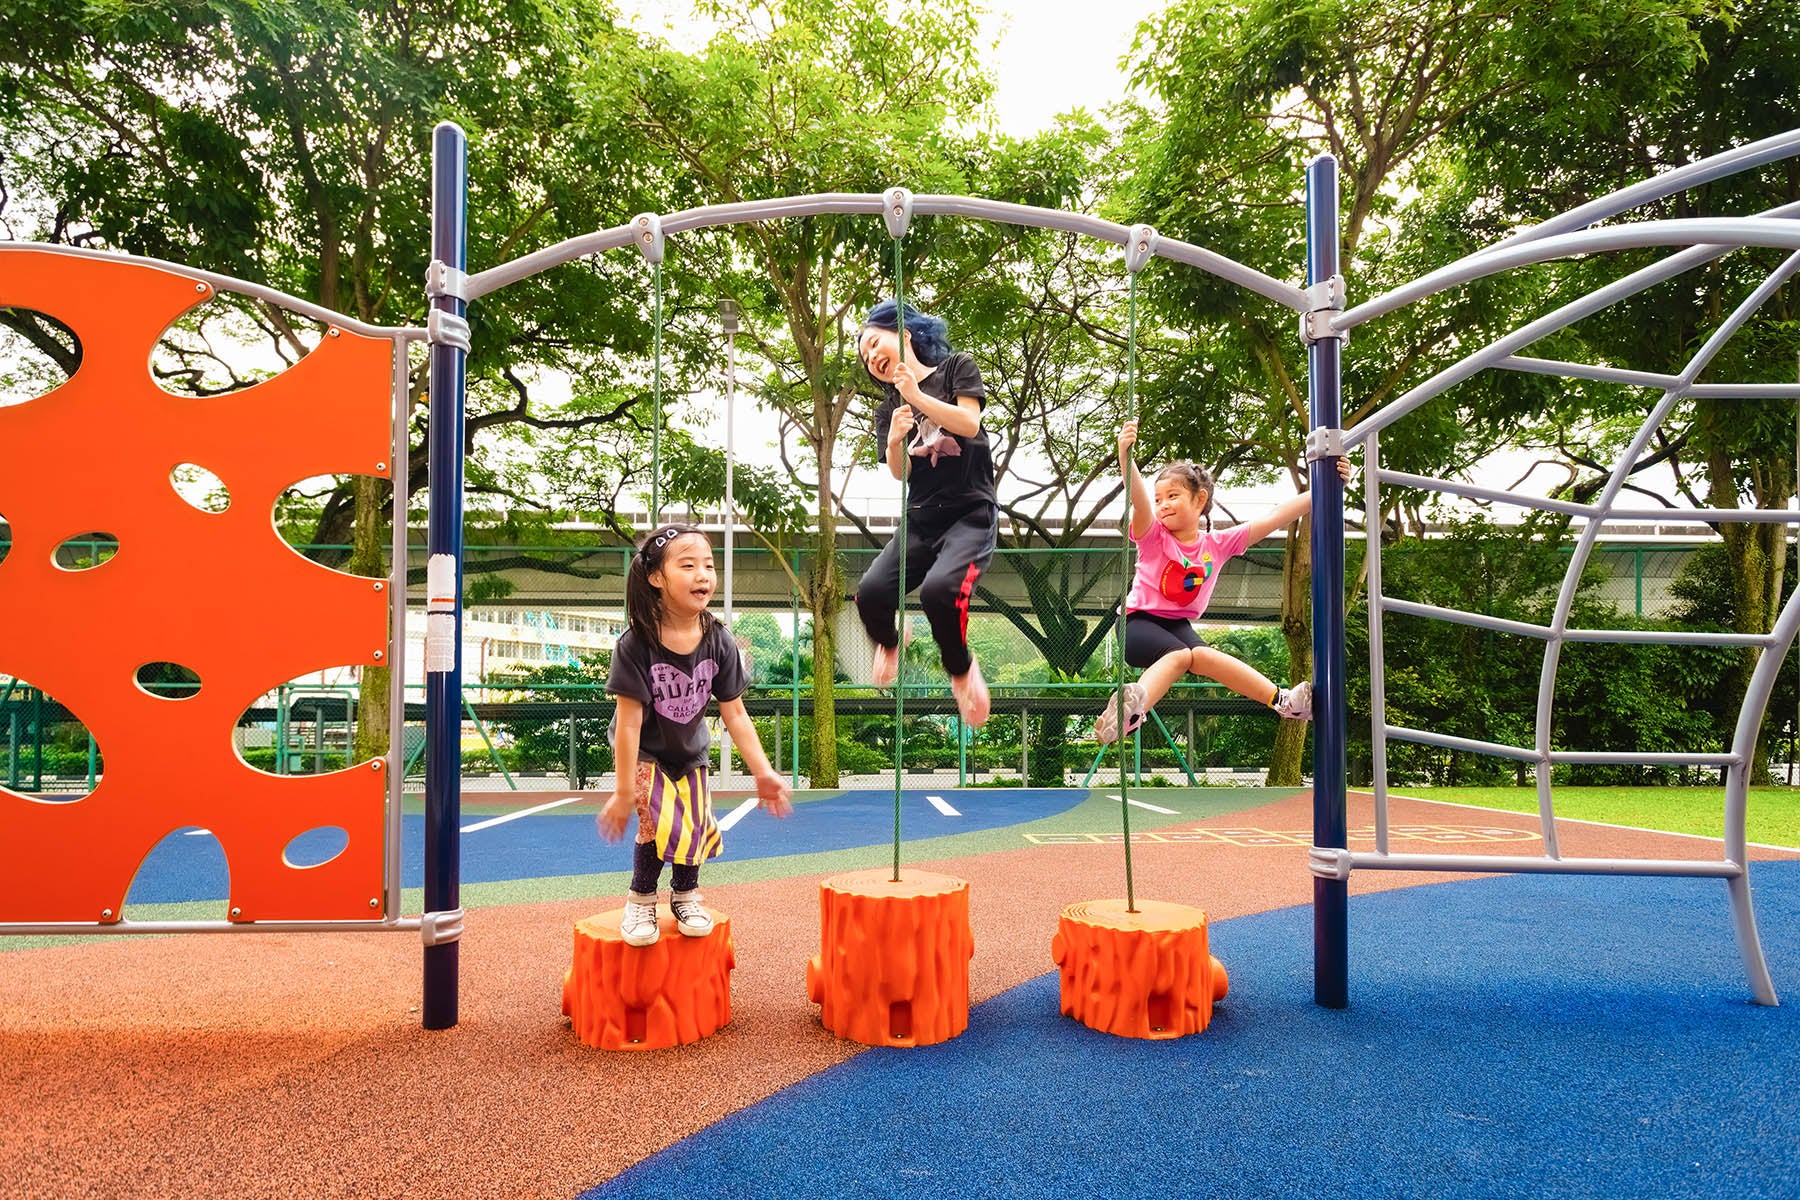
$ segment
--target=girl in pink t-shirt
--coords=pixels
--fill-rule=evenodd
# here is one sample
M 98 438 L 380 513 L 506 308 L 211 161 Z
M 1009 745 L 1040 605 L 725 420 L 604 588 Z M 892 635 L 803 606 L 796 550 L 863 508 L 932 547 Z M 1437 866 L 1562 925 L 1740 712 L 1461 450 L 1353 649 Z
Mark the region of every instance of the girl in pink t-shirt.
M 1204 613 L 1224 563 L 1278 528 L 1292 523 L 1310 510 L 1310 496 L 1303 492 L 1262 518 L 1216 533 L 1211 526 L 1214 482 L 1204 469 L 1189 463 L 1173 463 L 1158 473 L 1153 494 L 1129 455 L 1137 435 L 1137 421 L 1123 425 L 1118 441 L 1121 469 L 1131 490 L 1131 537 L 1139 549 L 1136 570 L 1125 608 L 1125 662 L 1144 671 L 1139 682 L 1127 684 L 1098 717 L 1094 731 L 1099 742 L 1109 743 L 1141 726 L 1149 711 L 1178 679 L 1189 672 L 1216 680 L 1244 696 L 1270 706 L 1283 718 L 1305 720 L 1311 716 L 1311 681 L 1282 688 L 1245 662 L 1205 645 L 1190 623 Z M 1339 459 L 1340 475 L 1349 478 L 1349 460 Z

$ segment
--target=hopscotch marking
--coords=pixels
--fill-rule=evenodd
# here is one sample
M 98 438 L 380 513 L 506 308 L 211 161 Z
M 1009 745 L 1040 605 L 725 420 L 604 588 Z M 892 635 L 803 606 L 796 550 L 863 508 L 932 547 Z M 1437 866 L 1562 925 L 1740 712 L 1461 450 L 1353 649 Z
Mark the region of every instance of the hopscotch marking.
M 1178 811 L 1134 799 L 1127 801 L 1130 805 L 1167 815 L 1180 815 Z M 1112 794 L 1108 797 L 1116 801 L 1122 798 L 1116 794 Z
M 962 815 L 957 809 L 953 807 L 939 795 L 926 795 L 927 801 L 942 814 L 946 816 L 955 817 Z
M 580 802 L 584 797 L 570 796 L 564 798 L 471 824 L 462 826 L 460 832 L 465 834 L 480 831 L 531 815 L 551 810 L 565 805 Z
M 757 797 L 752 797 L 743 801 L 728 814 L 717 823 L 721 832 L 729 831 L 760 803 Z

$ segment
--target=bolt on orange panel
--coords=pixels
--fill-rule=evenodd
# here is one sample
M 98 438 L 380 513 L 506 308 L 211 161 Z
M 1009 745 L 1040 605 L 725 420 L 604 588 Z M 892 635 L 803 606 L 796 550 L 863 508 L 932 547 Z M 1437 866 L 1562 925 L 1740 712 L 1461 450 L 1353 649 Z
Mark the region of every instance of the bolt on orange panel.
M 729 916 L 709 907 L 716 925 L 705 938 L 680 935 L 672 914 L 661 913 L 659 941 L 640 947 L 625 944 L 620 929 L 623 907 L 575 923 L 573 964 L 563 978 L 562 1011 L 584 1044 L 607 1050 L 651 1050 L 695 1042 L 717 1031 L 730 1021 L 730 974 L 736 965 Z
M 924 1046 L 955 1038 L 967 1028 L 969 963 L 974 951 L 967 881 L 907 868 L 895 882 L 887 869 L 852 872 L 827 879 L 821 885 L 821 953 L 807 964 L 807 984 L 810 1000 L 821 1005 L 821 1023 L 839 1037 L 878 1046 Z
M 1063 910 L 1052 943 L 1052 959 L 1060 968 L 1061 1011 L 1095 1030 L 1138 1039 L 1169 1039 L 1203 1031 L 1211 1021 L 1214 1003 L 1224 997 L 1229 986 L 1224 968 L 1208 951 L 1205 912 L 1185 905 L 1139 900 L 1137 912 L 1129 911 L 1124 898 L 1076 903 Z
M 0 254 L 0 304 L 44 311 L 79 338 L 82 361 L 72 377 L 44 396 L 0 409 L 0 443 L 10 450 L 0 500 L 14 544 L 0 566 L 0 670 L 44 689 L 88 727 L 104 756 L 104 774 L 88 797 L 50 803 L 0 790 L 0 922 L 109 922 L 119 920 L 131 881 L 143 859 L 165 836 L 185 826 L 203 826 L 219 839 L 230 869 L 228 915 L 236 921 L 383 917 L 385 763 L 375 760 L 322 776 L 280 777 L 253 770 L 237 756 L 232 736 L 239 716 L 277 685 L 319 669 L 388 662 L 388 597 L 384 582 L 345 575 L 307 560 L 283 541 L 274 525 L 274 504 L 288 485 L 324 474 L 389 475 L 392 342 L 335 329 L 290 370 L 246 389 L 204 398 L 172 395 L 149 373 L 153 348 L 171 322 L 214 295 L 207 282 L 128 260 L 20 251 Z M 177 494 L 171 473 L 186 463 L 211 471 L 230 494 L 223 512 L 201 511 Z M 152 694 L 137 684 L 137 670 L 150 663 L 178 663 L 199 677 L 198 693 L 180 700 Z M 87 570 L 66 570 L 53 560 L 61 542 L 100 530 L 118 539 L 113 557 Z M 286 850 L 298 835 L 323 826 L 342 830 L 348 841 L 338 855 L 314 866 L 289 863 Z

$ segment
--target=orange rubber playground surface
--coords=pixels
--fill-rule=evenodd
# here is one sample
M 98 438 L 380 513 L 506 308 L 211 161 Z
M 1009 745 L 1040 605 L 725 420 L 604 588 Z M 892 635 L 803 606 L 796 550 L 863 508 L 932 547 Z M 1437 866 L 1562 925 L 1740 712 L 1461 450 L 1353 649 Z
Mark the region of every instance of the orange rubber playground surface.
M 515 881 L 502 902 L 482 903 L 481 887 L 466 890 L 460 1026 L 435 1033 L 419 1028 L 420 944 L 399 935 L 193 935 L 13 944 L 0 971 L 0 1089 L 7 1113 L 0 1142 L 0 1189 L 9 1197 L 575 1197 L 612 1182 L 627 1195 L 620 1173 L 857 1057 L 926 1072 L 941 1048 L 872 1051 L 830 1035 L 805 995 L 804 964 L 819 949 L 819 880 L 846 864 L 878 865 L 885 847 L 731 864 L 728 855 L 702 879 L 709 901 L 730 913 L 737 949 L 730 1024 L 702 1043 L 651 1053 L 602 1052 L 580 1044 L 558 1007 L 574 921 L 617 903 L 623 874 Z M 1122 892 L 1120 850 L 1104 822 L 1118 805 L 1101 790 L 1058 816 L 1020 826 L 909 842 L 907 864 L 970 880 L 975 947 L 970 976 L 972 1039 L 988 1021 L 982 1004 L 1051 972 L 1050 943 L 1063 905 Z M 1154 789 L 1135 854 L 1138 895 L 1205 908 L 1213 925 L 1310 902 L 1304 843 L 1311 798 L 1256 791 Z M 1395 840 L 1453 841 L 1468 852 L 1535 853 L 1533 821 L 1521 815 L 1395 800 Z M 1255 1026 L 1260 963 L 1233 959 L 1215 935 L 1233 984 L 1213 1028 L 1180 1042 L 1138 1043 L 1081 1030 L 1095 1057 L 1206 1052 Z M 1565 855 L 1696 857 L 1698 839 L 1566 822 L 1559 829 Z M 1351 1013 L 1377 999 L 1382 982 L 1359 967 L 1359 897 L 1396 888 L 1471 887 L 1468 877 L 1360 870 L 1352 878 Z M 714 1188 L 662 1179 L 663 1194 L 807 1194 L 805 1178 L 741 1178 L 721 1163 Z M 934 1195 L 887 1171 L 878 1157 L 835 1179 L 840 1194 Z M 1727 968 L 1735 961 L 1717 883 L 1682 880 L 1706 915 Z M 906 1113 L 870 1111 L 863 1136 L 906 1141 Z M 1741 980 L 1712 1002 L 1754 1019 L 1787 1011 L 1748 1006 Z M 1027 1171 L 995 1184 L 1002 1194 L 1050 1194 Z M 1060 1126 L 1070 1113 L 1013 1111 L 1009 1121 Z M 1501 978 L 1542 954 L 1521 937 L 1518 960 L 1491 964 Z M 1352 796 L 1352 838 L 1371 821 L 1369 799 Z M 1436 953 L 1445 932 L 1420 928 L 1417 953 Z M 1285 980 L 1291 1001 L 1311 1007 L 1305 980 Z M 990 849 L 932 858 L 972 837 Z M 1296 1043 L 1296 1060 L 1335 1049 Z M 1624 904 L 1634 881 L 1607 881 Z M 1654 967 L 1629 986 L 1657 989 Z M 1791 852 L 1762 850 L 1758 859 L 1796 859 Z M 1604 924 L 1605 911 L 1570 914 Z M 1080 1029 L 1053 1011 L 1040 1019 Z M 1705 1000 L 1685 1018 L 1705 1021 Z

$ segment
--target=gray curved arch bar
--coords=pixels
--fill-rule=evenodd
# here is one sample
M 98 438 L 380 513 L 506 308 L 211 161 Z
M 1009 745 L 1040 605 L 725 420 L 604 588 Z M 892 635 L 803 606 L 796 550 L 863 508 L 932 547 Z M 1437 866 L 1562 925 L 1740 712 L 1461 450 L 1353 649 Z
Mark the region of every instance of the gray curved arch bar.
M 825 215 L 881 215 L 885 201 L 880 193 L 822 193 L 808 196 L 704 206 L 661 217 L 664 235 L 718 226 Z M 1124 247 L 1131 241 L 1131 227 L 1087 215 L 959 195 L 920 194 L 913 197 L 913 215 L 947 215 L 1081 234 Z M 469 276 L 466 295 L 471 300 L 574 259 L 632 244 L 632 227 L 621 225 L 570 239 Z M 1214 252 L 1164 236 L 1152 248 L 1155 256 L 1194 266 L 1300 313 L 1314 307 L 1304 290 Z

